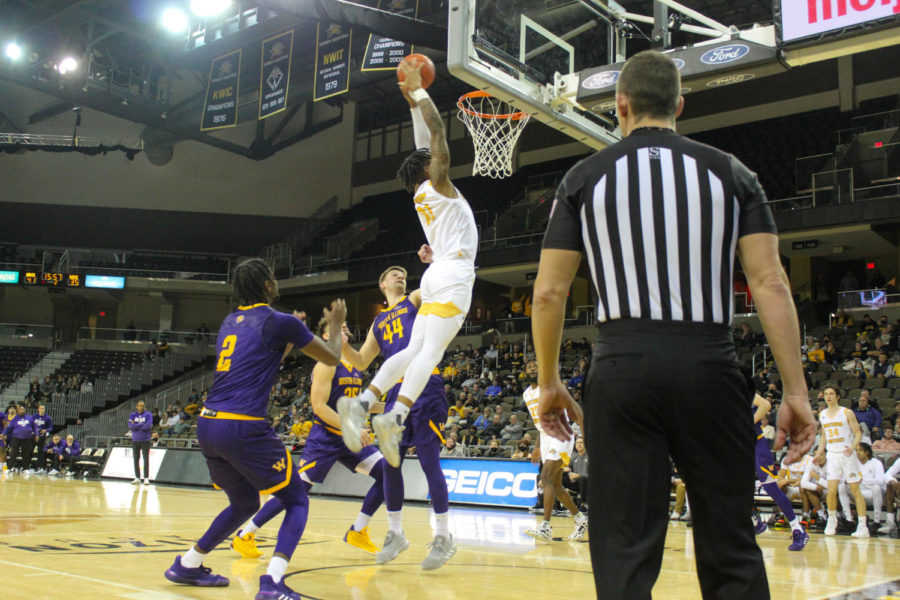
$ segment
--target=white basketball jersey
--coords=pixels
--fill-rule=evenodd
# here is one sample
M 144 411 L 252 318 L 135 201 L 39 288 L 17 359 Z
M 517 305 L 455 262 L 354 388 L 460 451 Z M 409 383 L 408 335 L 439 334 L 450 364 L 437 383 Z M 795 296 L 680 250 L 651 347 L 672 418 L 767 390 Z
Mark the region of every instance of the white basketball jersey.
M 543 430 L 540 424 L 538 414 L 539 392 L 539 388 L 533 388 L 529 386 L 523 393 L 523 399 L 530 414 L 536 428 L 543 435 Z
M 788 479 L 801 479 L 812 459 L 811 455 L 805 454 L 800 461 L 797 461 L 789 465 L 785 463 L 787 457 L 782 460 L 781 467 L 782 469 L 787 471 L 786 475 Z
M 458 189 L 456 198 L 449 198 L 437 192 L 433 187 L 429 179 L 418 187 L 414 196 L 415 208 L 429 244 L 433 251 L 433 262 L 453 260 L 462 260 L 474 264 L 478 243 L 478 233 L 471 208 Z
M 819 419 L 822 426 L 825 438 L 827 452 L 842 452 L 850 447 L 851 442 L 854 436 L 848 420 L 849 409 L 840 406 L 835 414 L 829 417 L 827 408 L 820 413 Z

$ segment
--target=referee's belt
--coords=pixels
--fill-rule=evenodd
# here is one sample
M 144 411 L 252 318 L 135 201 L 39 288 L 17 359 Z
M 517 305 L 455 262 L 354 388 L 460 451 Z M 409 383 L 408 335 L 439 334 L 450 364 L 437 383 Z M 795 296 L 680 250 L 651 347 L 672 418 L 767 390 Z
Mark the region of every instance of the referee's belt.
M 200 413 L 201 418 L 202 417 L 214 419 L 235 420 L 244 420 L 259 421 L 264 420 L 264 418 L 235 413 L 220 411 L 216 411 L 204 408 Z

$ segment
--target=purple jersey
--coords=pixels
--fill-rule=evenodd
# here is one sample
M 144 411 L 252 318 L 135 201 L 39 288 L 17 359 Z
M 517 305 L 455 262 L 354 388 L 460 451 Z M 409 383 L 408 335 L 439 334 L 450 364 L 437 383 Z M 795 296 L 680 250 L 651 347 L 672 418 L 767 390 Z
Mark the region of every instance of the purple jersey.
M 36 436 L 37 432 L 35 428 L 34 419 L 32 415 L 24 414 L 26 415 L 17 416 L 12 419 L 7 426 L 4 433 L 9 438 L 26 439 Z
M 266 414 L 269 392 L 275 380 L 287 342 L 299 349 L 310 343 L 314 336 L 302 322 L 294 316 L 278 312 L 265 303 L 240 307 L 225 318 L 220 328 L 217 341 L 218 355 L 215 377 L 205 405 L 206 409 L 263 418 Z
M 34 414 L 33 418 L 36 430 L 38 435 L 45 435 L 51 431 L 53 427 L 52 421 L 49 415 L 45 414 L 44 415 Z M 43 429 L 44 433 L 41 433 Z
M 128 421 L 129 428 L 132 432 L 132 441 L 137 442 L 141 442 L 150 441 L 151 437 L 151 431 L 153 423 L 152 414 L 146 411 L 140 412 L 136 411 L 131 414 Z
M 304 463 L 314 459 L 310 457 L 323 453 L 338 451 L 346 448 L 340 430 L 332 427 L 317 417 L 315 417 L 303 453 Z M 338 399 L 343 396 L 357 397 L 362 388 L 363 380 L 360 371 L 342 360 L 336 367 L 331 384 L 331 390 L 327 405 L 336 411 Z

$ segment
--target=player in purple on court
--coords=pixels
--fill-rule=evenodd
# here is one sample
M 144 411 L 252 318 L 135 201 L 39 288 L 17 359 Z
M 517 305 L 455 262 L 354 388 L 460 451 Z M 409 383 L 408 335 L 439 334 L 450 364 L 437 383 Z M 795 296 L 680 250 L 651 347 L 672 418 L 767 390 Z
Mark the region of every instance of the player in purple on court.
M 389 528 L 383 547 L 375 560 L 379 564 L 390 562 L 410 546 L 403 533 L 401 515 L 404 496 L 402 461 L 408 448 L 414 447 L 427 481 L 435 519 L 435 537 L 428 554 L 421 565 L 424 570 L 435 570 L 444 564 L 455 554 L 457 547 L 449 531 L 448 516 L 449 512 L 448 489 L 440 463 L 440 449 L 444 443 L 443 428 L 449 411 L 442 377 L 435 368 L 430 375 L 424 389 L 411 408 L 400 442 L 401 464 L 395 467 L 385 462 L 384 486 Z M 364 371 L 379 353 L 388 359 L 408 346 L 413 325 L 422 299 L 418 290 L 406 295 L 406 269 L 393 265 L 383 272 L 379 279 L 379 286 L 389 305 L 375 319 L 359 352 L 346 348 L 345 353 L 356 368 Z M 401 387 L 398 383 L 386 393 L 385 411 L 389 412 L 396 401 Z
M 260 493 L 275 495 L 285 507 L 285 516 L 279 532 L 274 554 L 266 574 L 260 577 L 260 585 L 256 600 L 300 600 L 301 596 L 282 581 L 289 561 L 301 537 L 307 521 L 308 499 L 305 486 L 297 475 L 289 452 L 266 419 L 269 393 L 284 355 L 292 346 L 318 361 L 333 365 L 339 362 L 341 342 L 340 330 L 346 315 L 344 300 L 335 300 L 325 314 L 331 339 L 326 342 L 313 335 L 299 318 L 299 314 L 291 315 L 278 312 L 269 305 L 278 297 L 277 281 L 266 263 L 259 259 L 249 259 L 236 266 L 233 278 L 234 295 L 239 307 L 227 316 L 220 327 L 217 342 L 218 355 L 215 377 L 197 427 L 197 436 L 213 482 L 226 493 L 230 502 L 195 545 L 177 559 L 165 573 L 166 578 L 174 582 L 204 587 L 223 587 L 230 581 L 202 564 L 206 556 L 258 510 Z
M 368 525 L 371 518 L 384 501 L 383 470 L 386 463 L 382 455 L 372 444 L 371 435 L 365 430 L 361 433 L 363 448 L 358 452 L 352 452 L 346 447 L 341 434 L 339 417 L 336 411 L 336 403 L 341 396 L 355 397 L 359 394 L 363 381 L 361 372 L 348 363 L 346 355 L 342 355 L 340 363 L 334 367 L 321 362 L 313 368 L 310 399 L 315 416 L 297 471 L 307 491 L 316 483 L 322 483 L 333 466 L 340 461 L 347 469 L 371 476 L 374 480 L 363 502 L 361 510 L 354 523 L 344 536 L 344 542 L 373 554 L 380 550 L 370 540 Z M 232 543 L 232 547 L 245 558 L 257 558 L 263 555 L 256 546 L 255 532 L 284 509 L 280 501 L 276 496 L 268 501 L 249 523 L 244 526 Z M 318 333 L 325 339 L 329 338 L 327 321 L 323 318 L 318 327 Z M 344 349 L 350 348 L 347 341 L 349 333 L 345 324 L 343 334 Z M 381 413 L 384 403 L 376 403 L 371 410 Z

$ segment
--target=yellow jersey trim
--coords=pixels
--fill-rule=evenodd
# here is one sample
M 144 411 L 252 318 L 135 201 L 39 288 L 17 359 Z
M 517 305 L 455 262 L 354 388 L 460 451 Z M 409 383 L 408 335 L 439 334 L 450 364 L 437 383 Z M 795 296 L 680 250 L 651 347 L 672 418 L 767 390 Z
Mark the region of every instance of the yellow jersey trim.
M 560 453 L 560 456 L 564 467 L 568 466 L 570 464 L 571 458 L 568 453 Z
M 761 466 L 760 465 L 760 470 L 761 470 L 768 475 L 773 478 L 776 478 L 775 474 L 769 469 L 765 467 Z
M 351 371 L 355 368 L 353 366 L 342 359 L 340 359 L 341 364 L 349 371 L 353 372 Z
M 304 465 L 297 470 L 298 474 L 303 473 L 303 472 L 312 468 L 316 465 L 316 461 L 311 462 Z
M 289 450 L 285 449 L 287 460 L 285 471 L 286 475 L 284 481 L 272 487 L 260 491 L 259 493 L 263 495 L 270 495 L 286 487 L 290 482 L 293 469 L 292 464 L 292 458 Z
M 426 302 L 428 303 L 423 303 L 418 312 L 418 316 L 425 315 L 435 315 L 444 318 L 448 318 L 453 317 L 462 313 L 462 311 L 452 302 L 436 303 L 438 302 Z
M 244 306 L 239 306 L 238 309 L 239 310 L 243 311 L 248 310 L 262 306 L 268 306 L 268 303 L 258 303 L 256 304 Z
M 334 428 L 319 420 L 314 420 L 314 424 L 320 425 L 328 431 L 337 435 L 342 435 L 342 430 Z
M 441 444 L 445 444 L 446 442 L 445 438 L 444 438 L 439 429 L 435 424 L 433 421 L 429 420 L 429 425 L 431 429 L 432 429 L 439 439 L 441 443 Z
M 392 310 L 400 303 L 406 299 L 407 299 L 408 295 L 403 295 L 399 300 L 392 305 L 386 308 L 382 309 L 382 312 L 386 312 Z
M 212 411 L 208 409 L 203 409 L 200 414 L 201 417 L 213 419 L 228 420 L 237 420 L 260 421 L 265 420 L 264 418 L 235 413 L 220 411 Z

